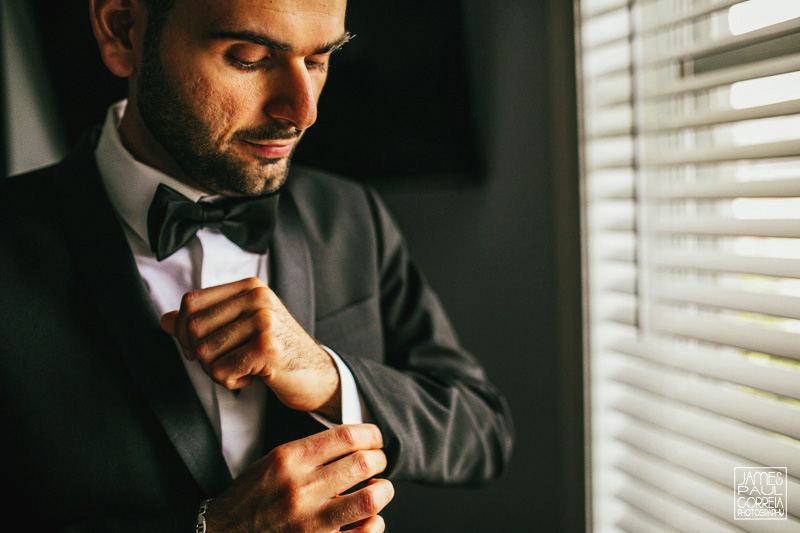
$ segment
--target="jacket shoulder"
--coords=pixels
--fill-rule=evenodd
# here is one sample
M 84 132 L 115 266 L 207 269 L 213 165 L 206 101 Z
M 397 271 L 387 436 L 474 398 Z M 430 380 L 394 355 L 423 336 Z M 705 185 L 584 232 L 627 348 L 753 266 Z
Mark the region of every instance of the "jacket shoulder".
M 311 231 L 325 234 L 337 228 L 347 228 L 352 231 L 356 227 L 371 227 L 373 218 L 372 193 L 365 185 L 328 172 L 306 167 L 300 167 L 292 170 L 286 184 L 286 191 L 296 205 L 300 215 Z
M 0 181 L 0 188 L 5 194 L 32 191 L 41 191 L 43 185 L 50 183 L 56 179 L 63 167 L 64 160 L 39 168 L 9 176 Z
M 287 180 L 286 187 L 290 194 L 299 201 L 317 200 L 328 201 L 357 201 L 364 198 L 366 194 L 366 187 L 362 184 L 339 175 L 310 167 L 299 166 L 293 167 Z
M 0 216 L 6 219 L 33 216 L 40 218 L 48 213 L 53 214 L 57 211 L 58 199 L 61 195 L 61 177 L 63 173 L 63 161 L 55 164 L 20 174 L 14 175 L 0 180 L 0 200 L 2 207 Z

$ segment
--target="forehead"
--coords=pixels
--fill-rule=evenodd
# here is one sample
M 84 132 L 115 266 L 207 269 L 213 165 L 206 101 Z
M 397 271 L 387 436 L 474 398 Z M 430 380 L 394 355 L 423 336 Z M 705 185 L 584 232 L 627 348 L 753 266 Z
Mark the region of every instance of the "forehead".
M 275 39 L 292 44 L 298 48 L 313 48 L 336 39 L 343 33 L 346 7 L 346 0 L 177 0 L 167 22 L 176 30 L 198 35 L 213 31 L 248 31 L 260 34 L 267 34 Z

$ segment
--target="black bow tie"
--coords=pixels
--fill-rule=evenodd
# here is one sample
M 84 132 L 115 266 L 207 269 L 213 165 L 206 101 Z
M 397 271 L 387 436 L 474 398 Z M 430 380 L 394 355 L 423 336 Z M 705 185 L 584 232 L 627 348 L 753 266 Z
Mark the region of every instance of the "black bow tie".
M 218 227 L 223 235 L 246 251 L 261 254 L 266 253 L 274 228 L 277 217 L 277 209 L 279 196 L 278 192 L 256 197 L 227 198 L 217 202 L 193 202 L 164 184 L 159 184 L 148 213 L 148 235 L 151 247 L 158 261 L 165 259 L 189 242 L 200 228 Z

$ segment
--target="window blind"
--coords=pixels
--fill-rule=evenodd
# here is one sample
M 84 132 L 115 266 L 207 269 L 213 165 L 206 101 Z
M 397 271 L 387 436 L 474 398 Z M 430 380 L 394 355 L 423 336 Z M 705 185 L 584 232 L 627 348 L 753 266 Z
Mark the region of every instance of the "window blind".
M 590 416 L 592 531 L 800 531 L 800 0 L 577 0 L 577 27 L 583 200 L 586 260 L 585 276 Z M 737 519 L 734 468 L 785 467 L 786 520 Z

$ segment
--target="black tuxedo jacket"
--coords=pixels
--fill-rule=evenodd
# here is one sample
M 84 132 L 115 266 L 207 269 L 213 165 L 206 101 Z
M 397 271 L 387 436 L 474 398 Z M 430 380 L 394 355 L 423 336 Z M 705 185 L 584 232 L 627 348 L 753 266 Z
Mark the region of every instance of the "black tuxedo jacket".
M 170 338 L 162 332 L 117 219 L 105 195 L 94 160 L 93 143 L 89 141 L 60 164 L 2 182 L 0 218 L 0 393 L 2 397 L 2 469 L 11 495 L 3 501 L 7 515 L 21 517 L 26 527 L 76 531 L 190 531 L 200 500 L 220 493 L 231 480 L 217 441 Z M 400 234 L 376 196 L 362 186 L 307 170 L 295 169 L 281 195 L 279 220 L 271 247 L 272 287 L 307 331 L 340 354 L 351 370 L 372 416 L 384 435 L 389 478 L 433 483 L 478 483 L 496 476 L 506 464 L 511 446 L 511 421 L 504 401 L 491 386 L 477 362 L 460 347 L 438 302 L 408 255 Z M 269 397 L 269 448 L 325 429 L 305 413 L 290 411 L 273 396 Z

